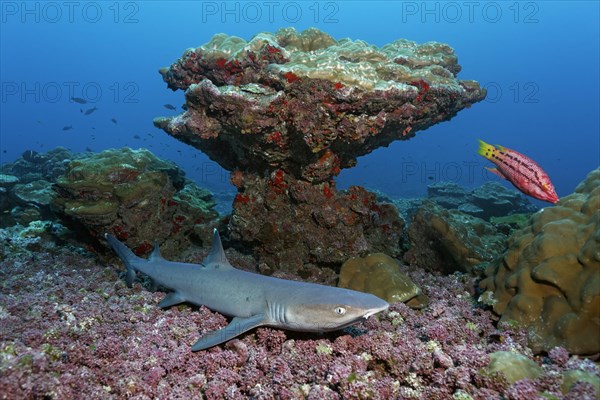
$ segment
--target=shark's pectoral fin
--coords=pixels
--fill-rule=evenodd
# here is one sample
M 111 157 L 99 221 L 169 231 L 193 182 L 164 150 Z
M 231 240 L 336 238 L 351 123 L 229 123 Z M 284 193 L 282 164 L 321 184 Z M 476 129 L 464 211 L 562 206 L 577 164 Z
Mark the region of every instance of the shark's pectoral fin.
M 245 318 L 235 317 L 227 326 L 221 329 L 204 334 L 192 347 L 192 351 L 196 351 L 203 350 L 227 341 L 244 333 L 258 326 L 265 325 L 267 322 L 264 315 L 260 314 Z
M 187 301 L 182 297 L 176 292 L 170 292 L 159 302 L 158 306 L 161 308 L 165 308 Z

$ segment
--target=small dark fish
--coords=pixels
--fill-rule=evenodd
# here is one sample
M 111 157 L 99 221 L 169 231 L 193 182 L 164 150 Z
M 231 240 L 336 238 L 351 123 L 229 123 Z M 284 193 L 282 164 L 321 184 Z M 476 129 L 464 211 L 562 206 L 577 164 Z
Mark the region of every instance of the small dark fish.
M 88 101 L 82 98 L 76 97 L 71 97 L 71 100 L 74 102 L 81 104 L 86 104 L 87 102 Z
M 136 139 L 140 139 L 141 137 L 138 135 L 136 134 L 132 136 L 134 137 L 132 138 Z
M 85 151 L 89 152 L 93 152 L 93 149 L 89 148 L 91 147 L 87 147 L 86 146 Z
M 167 109 L 172 110 L 176 110 L 176 107 L 170 104 L 166 104 L 163 106 Z
M 117 124 L 117 120 L 114 118 L 112 118 L 111 121 L 115 124 Z
M 3 150 L 3 154 L 4 152 L 6 155 L 7 151 L 8 150 Z
M 188 109 L 188 108 L 187 104 L 183 104 L 181 107 L 182 109 L 187 111 Z
M 66 125 L 68 126 L 64 126 L 62 129 L 63 131 L 67 131 L 72 129 L 74 128 L 70 125 Z
M 98 110 L 98 108 L 96 107 L 92 107 L 92 108 L 85 110 L 84 115 L 89 115 Z
M 27 161 L 29 162 L 33 162 L 34 161 L 38 158 L 39 154 L 38 152 L 31 150 L 26 150 L 26 151 L 22 153 L 22 158 Z

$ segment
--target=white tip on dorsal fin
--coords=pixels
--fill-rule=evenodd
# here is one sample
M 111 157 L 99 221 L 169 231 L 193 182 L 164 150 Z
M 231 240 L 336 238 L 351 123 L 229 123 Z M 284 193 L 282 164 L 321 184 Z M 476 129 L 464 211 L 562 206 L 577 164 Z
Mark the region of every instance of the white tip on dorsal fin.
M 205 259 L 203 263 L 206 267 L 218 269 L 233 268 L 227 259 L 226 255 L 223 248 L 219 234 L 216 227 L 213 232 L 213 240 L 212 247 L 209 254 Z
M 149 258 L 151 260 L 161 260 L 162 258 L 160 251 L 159 245 L 158 241 L 155 241 L 154 248 Z

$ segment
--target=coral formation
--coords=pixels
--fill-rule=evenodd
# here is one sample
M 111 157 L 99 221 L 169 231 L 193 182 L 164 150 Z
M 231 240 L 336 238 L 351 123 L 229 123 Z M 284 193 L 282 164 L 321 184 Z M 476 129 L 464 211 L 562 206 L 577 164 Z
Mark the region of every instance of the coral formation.
M 52 182 L 66 171 L 67 164 L 72 160 L 77 158 L 84 157 L 85 153 L 79 154 L 71 153 L 68 149 L 61 147 L 57 147 L 45 153 L 39 153 L 32 150 L 28 150 L 23 153 L 21 157 L 14 161 L 13 163 L 3 164 L 0 169 L 3 173 L 13 175 L 19 178 L 20 183 L 29 183 L 37 180 L 44 179 Z
M 494 182 L 487 182 L 481 186 L 471 191 L 461 187 L 455 183 L 451 182 L 438 182 L 428 186 L 427 191 L 428 198 L 435 201 L 442 206 L 448 209 L 457 209 L 463 212 L 488 221 L 493 217 L 497 217 L 504 216 L 515 213 L 532 213 L 538 210 L 539 208 L 531 204 L 528 199 L 524 197 L 517 191 L 509 189 L 498 183 Z
M 340 272 L 338 286 L 341 287 L 371 293 L 391 303 L 396 302 L 404 302 L 409 306 L 413 308 L 422 308 L 427 305 L 427 296 L 423 295 L 420 288 L 412 282 L 408 276 L 400 270 L 398 263 L 392 258 L 385 254 L 381 253 L 375 253 L 362 258 L 352 258 L 346 261 L 342 266 Z
M 168 255 L 175 254 L 197 237 L 199 225 L 208 224 L 217 217 L 210 193 L 185 180 L 183 172 L 174 164 L 160 160 L 147 150 L 133 150 L 125 148 L 109 150 L 70 162 L 67 171 L 57 179 L 54 188 L 57 193 L 53 201 L 53 206 L 57 214 L 70 224 L 80 227 L 96 238 L 101 238 L 104 233 L 110 232 L 131 247 L 139 255 L 145 255 L 151 250 L 155 242 L 163 243 L 163 252 Z
M 73 159 L 82 157 L 82 154 L 74 154 L 61 146 L 45 153 L 40 153 L 30 150 L 25 151 L 19 159 L 12 163 L 4 164 L 0 167 L 0 209 L 3 217 L 0 226 L 10 226 L 16 222 L 26 225 L 35 220 L 52 218 L 53 214 L 50 206 L 54 195 L 51 187 L 56 178 L 66 171 L 66 165 Z
M 532 357 L 526 346 L 526 337 L 516 331 L 495 329 L 491 312 L 473 306 L 468 290 L 473 282 L 465 276 L 435 276 L 418 269 L 408 272 L 409 277 L 430 297 L 430 304 L 423 312 L 397 302 L 378 318 L 372 317 L 354 329 L 321 335 L 283 331 L 265 327 L 251 331 L 228 343 L 200 353 L 191 353 L 190 346 L 197 338 L 198 332 L 223 327 L 227 322 L 224 317 L 203 307 L 195 309 L 183 304 L 163 311 L 156 306 L 164 294 L 149 292 L 137 284 L 128 289 L 118 277 L 118 268 L 97 262 L 94 256 L 79 249 L 56 246 L 39 237 L 39 251 L 28 250 L 25 245 L 33 239 L 20 237 L 19 230 L 0 229 L 0 246 L 5 246 L 10 236 L 13 249 L 0 264 L 0 398 L 12 399 L 33 398 L 96 398 L 109 399 L 132 398 L 283 398 L 347 398 L 512 399 L 539 398 L 594 399 L 598 394 L 594 386 L 600 376 L 600 369 L 593 362 L 569 356 L 563 349 L 552 352 L 549 358 Z M 491 353 L 509 351 L 521 354 L 544 368 L 541 377 L 509 383 L 499 374 L 485 372 Z
M 339 251 L 336 242 L 347 240 L 347 233 L 322 235 L 310 227 L 296 203 L 297 198 L 312 198 L 310 206 L 323 218 L 343 220 L 352 208 L 364 208 L 367 204 L 349 204 L 347 194 L 338 194 L 331 179 L 343 169 L 355 165 L 356 158 L 398 139 L 406 140 L 414 136 L 416 132 L 453 117 L 461 110 L 483 99 L 486 93 L 476 82 L 458 80 L 455 75 L 461 70 L 453 51 L 448 45 L 431 42 L 420 45 L 406 40 L 399 40 L 379 48 L 362 42 L 345 39 L 337 41 L 325 33 L 313 28 L 298 33 L 290 27 L 273 33 L 261 32 L 248 41 L 223 34 L 216 35 L 210 42 L 195 49 L 188 49 L 176 63 L 160 71 L 169 88 L 185 90 L 186 111 L 179 116 L 155 118 L 154 124 L 174 137 L 199 149 L 232 173 L 232 182 L 244 181 L 234 202 L 230 229 L 233 237 L 263 253 L 273 252 L 272 236 L 258 236 L 258 227 L 273 219 L 272 208 L 256 207 L 249 214 L 244 208 L 253 201 L 260 202 L 277 194 L 283 211 L 279 212 L 276 220 L 287 227 L 280 234 L 300 224 L 301 238 L 319 237 L 321 248 Z M 362 255 L 359 251 L 367 245 L 390 254 L 396 253 L 399 243 L 385 249 L 380 242 L 367 242 L 358 246 L 351 244 L 345 257 Z M 299 257 L 301 264 L 341 262 L 337 256 L 313 257 L 305 250 Z M 313 201 L 316 190 L 328 201 Z M 284 254 L 294 250 L 290 247 L 284 247 Z
M 498 232 L 490 223 L 457 210 L 448 210 L 429 200 L 425 200 L 412 219 L 408 232 L 410 244 L 409 250 L 404 254 L 404 261 L 412 265 L 417 265 L 428 270 L 447 274 L 457 271 L 472 273 L 475 266 L 495 260 L 505 248 L 506 236 Z
M 52 183 L 44 179 L 40 179 L 29 183 L 19 184 L 15 185 L 13 189 L 13 194 L 17 199 L 18 202 L 31 206 L 35 206 L 41 209 L 49 209 L 50 205 L 54 196 L 54 193 L 52 189 Z
M 501 321 L 516 321 L 519 325 L 527 328 L 530 345 L 536 352 L 547 351 L 556 346 L 561 346 L 576 354 L 600 354 L 600 169 L 596 169 L 577 187 L 574 193 L 561 199 L 556 206 L 545 208 L 533 215 L 528 226 L 514 233 L 509 240 L 508 249 L 502 258 L 486 270 L 487 277 L 480 285 L 486 292 L 484 298 L 493 304 L 493 310 L 501 316 Z
M 16 185 L 19 181 L 18 177 L 12 175 L 0 173 L 0 214 L 6 214 L 10 210 L 11 206 L 11 201 L 9 193 L 12 187 Z M 6 226 L 8 223 L 4 217 L 0 222 L 0 226 Z

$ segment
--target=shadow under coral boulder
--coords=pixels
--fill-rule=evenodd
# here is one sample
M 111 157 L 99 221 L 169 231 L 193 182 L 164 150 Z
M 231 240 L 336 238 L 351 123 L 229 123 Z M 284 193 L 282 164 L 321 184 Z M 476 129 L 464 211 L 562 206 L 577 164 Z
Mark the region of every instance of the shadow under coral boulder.
M 425 200 L 412 219 L 408 234 L 411 248 L 404 254 L 404 261 L 412 265 L 417 265 L 430 271 L 448 274 L 457 271 L 471 273 L 477 265 L 495 260 L 505 247 L 506 237 L 495 229 L 493 225 L 479 218 L 469 215 L 457 210 L 447 210 L 431 200 Z

